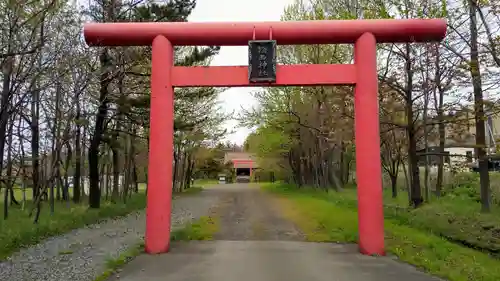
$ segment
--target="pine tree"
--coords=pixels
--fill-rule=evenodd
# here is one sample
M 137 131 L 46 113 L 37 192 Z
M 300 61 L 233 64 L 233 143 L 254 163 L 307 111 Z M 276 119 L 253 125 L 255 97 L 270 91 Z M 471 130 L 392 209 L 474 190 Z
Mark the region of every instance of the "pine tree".
M 149 103 L 149 97 L 136 98 L 132 99 L 128 98 L 113 101 L 108 88 L 118 76 L 115 69 L 123 69 L 116 66 L 124 61 L 114 61 L 114 59 L 120 57 L 117 50 L 106 47 L 102 47 L 99 58 L 101 67 L 99 105 L 96 115 L 94 131 L 88 153 L 89 167 L 89 180 L 90 184 L 89 195 L 89 207 L 99 209 L 101 193 L 99 182 L 99 153 L 101 144 L 106 140 L 106 121 L 110 103 L 119 101 L 118 107 L 134 107 L 138 110 L 148 111 Z M 195 7 L 197 1 L 191 0 L 176 0 L 165 3 L 153 3 L 146 1 L 138 5 L 136 0 L 132 7 L 117 0 L 96 0 L 89 9 L 89 13 L 94 20 L 100 22 L 185 22 Z M 176 64 L 186 66 L 199 65 L 219 52 L 219 47 L 210 46 L 208 47 L 186 47 L 176 48 L 176 54 L 188 54 L 176 59 Z M 176 92 L 176 111 L 191 108 L 190 104 L 195 103 L 200 99 L 214 98 L 218 92 L 214 89 L 206 88 L 204 89 L 187 89 Z M 184 129 L 192 127 L 206 119 L 203 118 L 188 120 L 176 117 L 174 130 Z M 140 48 L 141 55 L 133 56 L 144 60 L 150 60 L 151 54 L 150 48 Z M 150 70 L 141 69 L 142 75 Z M 149 63 L 143 63 L 140 65 L 149 65 Z M 181 116 L 186 114 L 175 114 Z

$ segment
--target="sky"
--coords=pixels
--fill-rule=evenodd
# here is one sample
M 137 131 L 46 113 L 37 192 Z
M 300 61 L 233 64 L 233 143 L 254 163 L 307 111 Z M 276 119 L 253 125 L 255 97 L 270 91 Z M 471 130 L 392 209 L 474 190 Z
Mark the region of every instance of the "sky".
M 286 6 L 293 3 L 293 0 L 198 0 L 197 5 L 189 18 L 189 22 L 218 22 L 251 21 L 279 21 L 282 14 Z M 241 110 L 242 106 L 248 108 L 257 105 L 251 94 L 251 93 L 259 88 L 231 88 L 220 94 L 219 98 L 227 112 L 235 111 L 235 117 Z M 232 47 L 221 47 L 220 53 L 213 60 L 211 65 L 225 65 L 229 66 L 238 65 L 248 65 L 248 47 L 244 46 Z M 226 139 L 239 145 L 243 144 L 246 138 L 251 131 L 245 128 L 239 128 L 236 119 L 226 122 L 225 127 L 230 131 L 234 130 L 235 132 L 227 136 Z

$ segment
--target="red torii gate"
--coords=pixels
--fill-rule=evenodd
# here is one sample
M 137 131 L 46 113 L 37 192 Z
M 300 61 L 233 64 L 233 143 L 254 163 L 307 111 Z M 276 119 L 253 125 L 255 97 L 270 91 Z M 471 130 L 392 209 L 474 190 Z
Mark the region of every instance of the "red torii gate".
M 232 160 L 234 168 L 238 168 L 239 163 L 240 164 L 244 165 L 246 164 L 248 165 L 250 170 L 249 173 L 250 179 L 252 176 L 252 172 L 254 161 L 251 159 L 234 159 Z
M 91 46 L 152 46 L 151 105 L 149 168 L 145 244 L 146 252 L 153 254 L 167 252 L 170 244 L 171 216 L 173 137 L 174 87 L 201 87 L 293 86 L 336 85 L 355 85 L 355 137 L 360 251 L 364 254 L 384 254 L 384 239 L 378 103 L 378 83 L 376 53 L 376 43 L 429 42 L 442 40 L 446 32 L 446 21 L 441 19 L 407 19 L 403 20 L 367 20 L 263 22 L 258 23 L 248 22 L 200 23 L 183 22 L 167 23 L 91 23 L 84 26 L 85 41 Z M 355 44 L 355 64 L 283 65 L 277 65 L 275 83 L 250 83 L 247 66 L 174 67 L 174 46 L 200 45 L 205 46 L 246 46 L 250 40 L 265 40 L 272 39 L 281 45 L 310 44 Z

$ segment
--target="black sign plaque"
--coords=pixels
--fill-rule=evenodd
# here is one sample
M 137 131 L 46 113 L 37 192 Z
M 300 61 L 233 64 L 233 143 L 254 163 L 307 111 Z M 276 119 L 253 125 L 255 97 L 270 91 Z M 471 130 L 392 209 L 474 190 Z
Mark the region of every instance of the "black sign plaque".
M 271 83 L 276 82 L 276 47 L 277 45 L 275 40 L 253 40 L 249 42 L 249 66 L 248 70 L 249 80 L 252 83 Z

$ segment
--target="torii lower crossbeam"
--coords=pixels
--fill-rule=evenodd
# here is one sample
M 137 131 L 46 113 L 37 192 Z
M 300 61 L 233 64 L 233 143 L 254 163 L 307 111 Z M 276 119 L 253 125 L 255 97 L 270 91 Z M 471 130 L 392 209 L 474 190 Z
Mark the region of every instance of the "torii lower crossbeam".
M 342 85 L 355 84 L 355 65 L 318 64 L 314 65 L 307 64 L 305 65 L 277 65 L 277 81 L 274 83 L 250 83 L 248 77 L 248 66 L 222 66 L 200 67 L 173 67 L 172 74 L 172 84 L 176 87 L 191 87 L 195 86 L 208 87 L 244 87 L 269 86 L 273 87 L 280 86 L 299 86 Z M 337 75 L 330 75 L 335 72 Z

